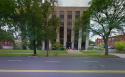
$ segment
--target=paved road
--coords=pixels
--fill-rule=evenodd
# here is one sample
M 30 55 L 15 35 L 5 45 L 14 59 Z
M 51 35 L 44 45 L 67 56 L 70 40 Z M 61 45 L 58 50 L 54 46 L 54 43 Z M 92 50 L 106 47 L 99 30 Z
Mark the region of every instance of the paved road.
M 1 57 L 0 60 L 0 77 L 34 77 L 125 77 L 125 59 L 117 58 L 91 58 L 73 57 L 51 57 L 47 58 L 29 57 Z
M 0 77 L 125 77 L 125 75 L 121 74 L 72 74 L 58 73 L 0 73 Z

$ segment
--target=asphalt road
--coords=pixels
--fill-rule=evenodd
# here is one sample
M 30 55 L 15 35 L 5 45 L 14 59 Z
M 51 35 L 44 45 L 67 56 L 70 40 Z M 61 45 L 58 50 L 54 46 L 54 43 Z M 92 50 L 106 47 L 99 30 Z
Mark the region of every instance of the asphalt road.
M 29 57 L 0 57 L 0 77 L 34 77 L 125 77 L 125 59 L 117 58 L 94 58 L 76 57 L 51 57 L 47 58 Z

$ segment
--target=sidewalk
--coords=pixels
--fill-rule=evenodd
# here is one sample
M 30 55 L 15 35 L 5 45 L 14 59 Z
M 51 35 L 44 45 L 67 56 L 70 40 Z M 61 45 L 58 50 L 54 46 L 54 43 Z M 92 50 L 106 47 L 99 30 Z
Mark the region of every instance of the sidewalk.
M 125 54 L 115 53 L 109 53 L 112 55 L 116 56 L 120 58 L 125 58 Z

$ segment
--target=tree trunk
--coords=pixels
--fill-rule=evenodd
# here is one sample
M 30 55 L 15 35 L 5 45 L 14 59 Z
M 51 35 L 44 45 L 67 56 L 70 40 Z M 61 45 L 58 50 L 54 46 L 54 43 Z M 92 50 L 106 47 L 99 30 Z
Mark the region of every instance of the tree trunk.
M 24 50 L 28 49 L 26 47 L 26 40 L 25 36 L 22 36 L 22 40 L 21 38 L 22 42 L 22 49 Z
M 49 55 L 49 50 L 47 50 L 46 57 L 50 56 Z
M 47 45 L 46 50 L 46 57 L 50 56 L 49 55 L 49 40 L 46 40 L 46 45 L 47 43 L 46 47 Z
M 108 55 L 108 39 L 104 39 L 104 45 L 105 51 L 105 55 Z
M 34 45 L 33 50 L 34 51 L 33 55 L 36 56 L 37 52 L 36 54 L 36 40 L 33 40 L 33 47 Z

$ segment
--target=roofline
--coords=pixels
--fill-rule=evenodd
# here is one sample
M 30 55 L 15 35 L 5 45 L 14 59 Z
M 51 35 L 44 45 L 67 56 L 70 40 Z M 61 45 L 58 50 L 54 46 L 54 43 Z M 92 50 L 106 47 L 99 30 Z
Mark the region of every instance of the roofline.
M 88 7 L 86 6 L 57 6 L 58 9 L 58 7 L 63 8 L 89 8 L 89 5 Z

